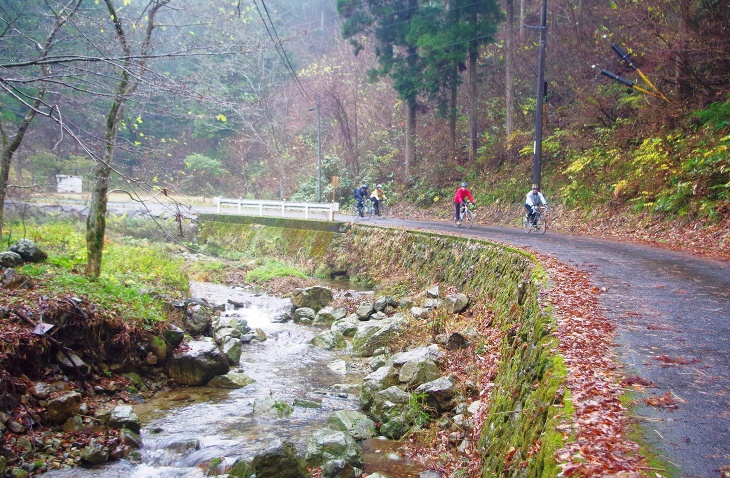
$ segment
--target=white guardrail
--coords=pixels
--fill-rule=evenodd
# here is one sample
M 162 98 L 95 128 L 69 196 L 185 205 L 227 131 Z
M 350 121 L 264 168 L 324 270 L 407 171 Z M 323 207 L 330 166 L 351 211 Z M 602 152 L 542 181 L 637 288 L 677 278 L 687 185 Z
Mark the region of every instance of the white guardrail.
M 230 198 L 214 197 L 213 202 L 217 207 L 217 212 L 220 213 L 222 206 L 236 206 L 238 209 L 238 214 L 242 214 L 244 208 L 252 210 L 260 216 L 264 216 L 266 212 L 273 213 L 285 217 L 286 211 L 303 211 L 304 215 L 304 219 L 309 219 L 310 212 L 321 212 L 326 213 L 329 220 L 334 221 L 334 216 L 335 212 L 339 211 L 339 203 L 312 203 L 300 202 L 278 201 L 245 200 L 241 198 Z

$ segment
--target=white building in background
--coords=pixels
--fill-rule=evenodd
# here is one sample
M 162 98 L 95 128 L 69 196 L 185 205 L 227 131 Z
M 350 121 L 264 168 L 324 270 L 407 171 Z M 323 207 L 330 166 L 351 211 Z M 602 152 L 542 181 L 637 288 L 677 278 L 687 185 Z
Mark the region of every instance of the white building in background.
M 62 175 L 56 175 L 57 181 L 57 192 L 62 193 L 82 193 L 82 179 L 80 176 Z

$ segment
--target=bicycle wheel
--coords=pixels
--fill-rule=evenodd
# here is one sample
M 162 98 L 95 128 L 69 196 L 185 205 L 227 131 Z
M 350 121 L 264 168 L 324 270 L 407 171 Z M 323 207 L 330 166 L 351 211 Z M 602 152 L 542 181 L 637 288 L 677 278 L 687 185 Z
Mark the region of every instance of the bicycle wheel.
M 462 224 L 466 226 L 467 228 L 471 228 L 473 224 L 474 216 L 473 212 L 471 210 L 467 209 L 466 210 L 463 214 L 462 220 Z
M 357 204 L 354 204 L 352 208 L 352 215 L 355 219 L 359 217 L 359 213 L 358 209 Z
M 546 220 L 542 215 L 538 215 L 536 223 L 535 228 L 536 233 L 541 234 L 541 235 L 545 233 L 547 228 L 547 225 Z
M 460 220 L 458 220 L 454 219 L 454 224 L 457 228 L 461 226 L 464 219 L 465 212 L 463 206 L 460 211 Z
M 382 202 L 379 204 L 380 218 L 384 219 L 387 217 L 388 213 L 388 207 L 385 202 Z
M 523 214 L 522 217 L 522 227 L 525 233 L 527 233 L 531 232 L 532 228 L 532 224 L 531 224 L 527 215 L 528 214 Z

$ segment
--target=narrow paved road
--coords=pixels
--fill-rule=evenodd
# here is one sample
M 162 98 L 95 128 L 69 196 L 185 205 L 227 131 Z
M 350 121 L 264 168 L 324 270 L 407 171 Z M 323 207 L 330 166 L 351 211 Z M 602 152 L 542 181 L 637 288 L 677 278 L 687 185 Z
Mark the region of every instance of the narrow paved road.
M 653 385 L 636 398 L 661 397 L 668 393 L 678 408 L 654 407 L 641 402 L 634 411 L 648 442 L 680 469 L 682 477 L 718 477 L 720 468 L 730 465 L 730 263 L 705 259 L 653 247 L 589 237 L 547 232 L 543 237 L 514 228 L 475 226 L 471 229 L 457 229 L 450 223 L 388 219 L 369 223 L 473 236 L 533 249 L 588 273 L 594 285 L 608 289 L 600 297 L 606 316 L 617 325 L 617 352 L 628 376 L 635 375 L 650 380 Z

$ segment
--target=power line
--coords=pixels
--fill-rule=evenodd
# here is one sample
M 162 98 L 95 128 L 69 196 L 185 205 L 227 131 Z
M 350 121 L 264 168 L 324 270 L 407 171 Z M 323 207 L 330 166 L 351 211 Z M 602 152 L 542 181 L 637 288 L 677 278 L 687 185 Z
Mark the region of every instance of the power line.
M 254 0 L 254 4 L 259 15 L 264 25 L 269 36 L 274 44 L 276 50 L 280 57 L 288 68 L 296 82 L 301 90 L 304 97 L 308 98 L 307 92 L 302 85 L 284 49 L 283 44 L 279 38 L 275 27 L 265 3 L 264 0 L 260 0 L 265 12 L 271 26 L 271 30 L 270 31 L 269 26 L 263 16 L 256 0 Z

